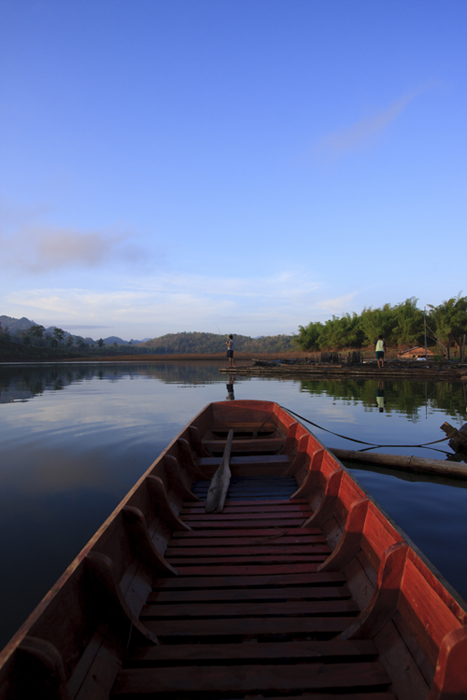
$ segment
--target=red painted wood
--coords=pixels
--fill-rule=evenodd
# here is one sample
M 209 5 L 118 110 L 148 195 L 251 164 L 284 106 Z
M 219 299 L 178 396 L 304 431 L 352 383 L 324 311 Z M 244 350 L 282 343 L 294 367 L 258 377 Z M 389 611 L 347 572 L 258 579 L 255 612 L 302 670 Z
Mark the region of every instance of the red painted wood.
M 297 446 L 297 451 L 291 459 L 290 463 L 283 473 L 282 476 L 286 477 L 293 476 L 304 463 L 309 462 L 310 458 L 308 453 L 308 449 L 310 442 L 310 435 L 307 433 L 300 436 Z
M 378 574 L 377 584 L 370 601 L 359 617 L 351 627 L 343 633 L 343 639 L 373 637 L 396 614 L 398 605 L 401 585 L 404 572 L 408 546 L 406 541 L 390 546 L 382 559 Z
M 325 562 L 321 565 L 320 570 L 326 571 L 343 569 L 360 550 L 364 525 L 370 503 L 367 497 L 354 502 L 349 509 L 344 531 L 335 549 Z
M 310 518 L 305 524 L 305 527 L 309 525 L 313 526 L 322 525 L 333 513 L 337 506 L 337 500 L 343 475 L 343 471 L 341 469 L 337 469 L 330 474 L 326 484 L 326 487 L 323 499 L 319 506 Z
M 444 638 L 441 644 L 438 658 L 436 666 L 436 672 L 432 690 L 429 696 L 428 700 L 464 700 L 467 695 L 467 626 L 450 631 Z

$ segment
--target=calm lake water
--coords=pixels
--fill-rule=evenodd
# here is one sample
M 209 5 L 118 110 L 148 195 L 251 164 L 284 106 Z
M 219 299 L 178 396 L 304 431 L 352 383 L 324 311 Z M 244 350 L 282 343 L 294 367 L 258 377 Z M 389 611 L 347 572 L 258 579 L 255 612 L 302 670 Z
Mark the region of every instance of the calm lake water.
M 145 363 L 97 364 L 0 365 L 0 551 L 2 574 L 0 581 L 0 648 L 4 645 L 134 483 L 169 442 L 207 403 L 227 398 L 229 378 L 219 373 L 219 363 Z M 360 448 L 333 433 L 381 445 L 408 445 L 404 448 L 379 447 L 379 451 L 444 459 L 451 453 L 446 441 L 427 449 L 413 446 L 444 438 L 439 426 L 446 420 L 459 429 L 466 419 L 466 387 L 460 384 L 385 381 L 379 385 L 375 380 L 309 381 L 237 377 L 232 387 L 236 399 L 271 399 L 331 432 L 311 427 L 319 439 L 328 447 Z M 467 596 L 467 482 L 402 479 L 400 475 L 353 468 L 355 476 L 465 599 Z

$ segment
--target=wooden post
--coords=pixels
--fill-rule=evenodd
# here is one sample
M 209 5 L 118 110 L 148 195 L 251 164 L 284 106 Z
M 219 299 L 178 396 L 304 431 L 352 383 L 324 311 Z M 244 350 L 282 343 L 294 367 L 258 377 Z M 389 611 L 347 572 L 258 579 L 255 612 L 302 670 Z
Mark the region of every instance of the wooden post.
M 441 426 L 441 430 L 445 432 L 448 437 L 456 441 L 461 444 L 465 448 L 467 448 L 467 437 L 448 423 L 446 422 Z

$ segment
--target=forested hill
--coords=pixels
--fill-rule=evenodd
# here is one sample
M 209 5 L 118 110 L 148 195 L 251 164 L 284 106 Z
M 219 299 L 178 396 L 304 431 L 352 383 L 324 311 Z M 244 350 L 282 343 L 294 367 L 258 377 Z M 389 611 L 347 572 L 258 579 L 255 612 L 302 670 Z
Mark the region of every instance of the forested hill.
M 182 332 L 174 334 L 169 334 L 144 342 L 140 346 L 150 348 L 152 353 L 159 354 L 204 353 L 216 353 L 226 351 L 226 344 L 227 336 L 223 335 L 201 332 Z M 283 352 L 292 351 L 297 349 L 292 336 L 283 335 L 267 336 L 256 338 L 240 335 L 234 335 L 234 347 L 237 352 Z

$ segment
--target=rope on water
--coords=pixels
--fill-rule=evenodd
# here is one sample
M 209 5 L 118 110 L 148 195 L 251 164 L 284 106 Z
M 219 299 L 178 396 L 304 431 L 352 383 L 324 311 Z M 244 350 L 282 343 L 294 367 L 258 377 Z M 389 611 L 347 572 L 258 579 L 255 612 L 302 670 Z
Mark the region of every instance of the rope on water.
M 367 449 L 371 449 L 377 447 L 399 447 L 403 448 L 408 447 L 419 447 L 421 448 L 443 442 L 449 439 L 449 437 L 447 437 L 434 441 L 418 444 L 403 445 L 385 444 L 380 444 L 372 443 L 341 435 L 319 425 L 283 406 L 280 407 L 299 419 L 319 429 L 329 433 L 337 437 L 350 441 L 369 446 Z

